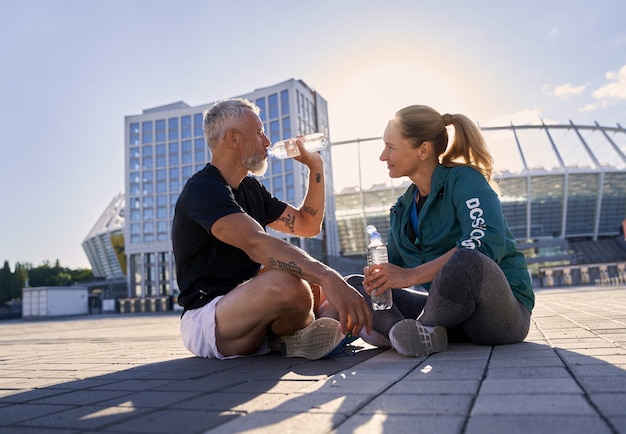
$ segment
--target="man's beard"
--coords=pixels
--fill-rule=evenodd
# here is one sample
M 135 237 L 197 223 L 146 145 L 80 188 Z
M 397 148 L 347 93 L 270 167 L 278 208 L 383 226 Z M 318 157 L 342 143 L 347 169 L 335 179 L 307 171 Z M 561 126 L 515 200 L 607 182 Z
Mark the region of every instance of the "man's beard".
M 247 169 L 249 174 L 260 176 L 264 175 L 266 173 L 268 166 L 268 162 L 266 156 L 262 154 L 256 153 L 252 153 L 242 157 L 242 162 L 243 166 Z

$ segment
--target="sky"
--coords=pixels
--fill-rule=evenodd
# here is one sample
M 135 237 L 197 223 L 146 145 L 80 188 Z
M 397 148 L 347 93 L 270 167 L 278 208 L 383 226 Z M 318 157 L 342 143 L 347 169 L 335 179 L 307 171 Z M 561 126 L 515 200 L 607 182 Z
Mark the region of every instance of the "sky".
M 288 0 L 24 0 L 3 0 L 0 4 L 0 261 L 27 263 L 37 266 L 47 261 L 71 268 L 90 268 L 81 244 L 111 200 L 124 189 L 124 116 L 139 114 L 145 109 L 180 101 L 196 106 L 254 91 L 293 78 L 302 80 L 328 101 L 331 142 L 381 136 L 388 119 L 399 109 L 410 104 L 427 104 L 443 113 L 463 113 L 482 126 L 552 122 L 626 126 L 626 0 L 508 0 L 451 0 L 444 2 L 421 0 L 318 0 L 311 2 Z M 374 149 L 365 157 L 373 160 L 362 175 L 372 182 L 386 178 L 386 168 L 376 159 L 381 149 Z M 340 171 L 334 174 L 337 189 L 354 183 L 352 179 L 342 180 Z M 349 156 L 333 153 L 334 164 Z

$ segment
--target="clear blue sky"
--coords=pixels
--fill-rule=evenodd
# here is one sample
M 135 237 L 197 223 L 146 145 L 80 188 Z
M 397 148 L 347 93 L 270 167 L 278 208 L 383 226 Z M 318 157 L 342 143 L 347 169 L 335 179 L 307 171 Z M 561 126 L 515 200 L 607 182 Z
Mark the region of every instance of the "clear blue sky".
M 39 266 L 45 259 L 72 268 L 90 266 L 80 244 L 113 197 L 124 189 L 124 115 L 139 114 L 143 109 L 179 101 L 199 105 L 248 92 L 292 78 L 303 79 L 329 102 L 331 140 L 336 141 L 381 135 L 387 120 L 397 109 L 410 104 L 428 104 L 442 112 L 464 113 L 482 125 L 537 122 L 576 122 L 626 126 L 626 2 L 618 0 L 585 1 L 581 0 L 465 1 L 388 0 L 242 1 L 184 0 L 3 0 L 0 6 L 0 135 L 0 262 L 28 262 Z

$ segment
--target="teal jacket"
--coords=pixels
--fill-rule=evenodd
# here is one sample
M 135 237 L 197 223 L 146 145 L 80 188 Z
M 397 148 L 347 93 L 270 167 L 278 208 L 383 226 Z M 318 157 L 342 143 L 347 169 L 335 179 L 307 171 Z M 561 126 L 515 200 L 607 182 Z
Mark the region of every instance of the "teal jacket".
M 503 214 L 499 198 L 480 172 L 468 166 L 445 167 L 439 164 L 433 174 L 430 193 L 418 216 L 418 235 L 414 242 L 411 241 L 411 208 L 415 195 L 416 187 L 413 183 L 391 208 L 388 244 L 389 262 L 404 268 L 413 268 L 437 258 L 454 247 L 476 249 L 495 261 L 505 274 L 515 297 L 520 300 L 531 312 L 534 306 L 534 295 L 523 253 L 517 250 L 516 243 Z M 428 288 L 430 283 L 423 285 Z

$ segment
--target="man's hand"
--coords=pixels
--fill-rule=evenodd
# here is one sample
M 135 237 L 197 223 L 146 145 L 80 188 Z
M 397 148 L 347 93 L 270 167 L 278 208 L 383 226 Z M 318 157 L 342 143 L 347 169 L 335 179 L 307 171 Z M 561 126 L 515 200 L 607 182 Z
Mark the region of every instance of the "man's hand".
M 339 315 L 339 320 L 344 334 L 350 333 L 356 337 L 364 326 L 369 334 L 372 330 L 372 314 L 370 309 L 362 295 L 338 275 L 336 279 L 330 279 L 330 282 L 321 284 L 328 300 L 335 308 Z

